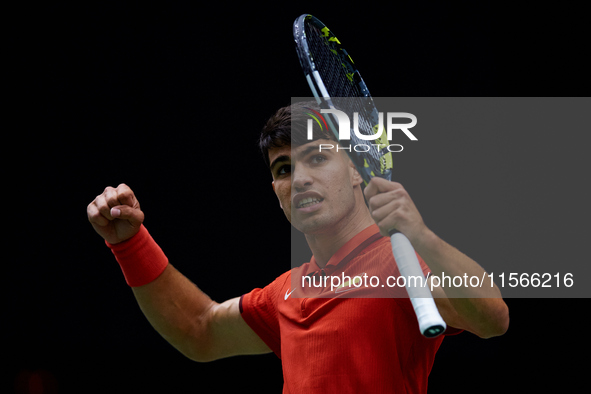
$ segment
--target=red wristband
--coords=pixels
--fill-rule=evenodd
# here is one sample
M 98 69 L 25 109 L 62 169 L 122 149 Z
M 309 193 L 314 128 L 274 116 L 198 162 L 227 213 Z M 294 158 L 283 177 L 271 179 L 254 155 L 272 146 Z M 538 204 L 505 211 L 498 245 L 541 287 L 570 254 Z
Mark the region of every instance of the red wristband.
M 149 283 L 156 279 L 164 270 L 168 264 L 168 260 L 163 251 L 153 239 L 145 227 L 142 225 L 138 233 L 131 238 L 118 244 L 111 244 L 106 241 L 105 242 L 114 255 L 122 270 L 127 283 L 130 287 L 138 287 Z

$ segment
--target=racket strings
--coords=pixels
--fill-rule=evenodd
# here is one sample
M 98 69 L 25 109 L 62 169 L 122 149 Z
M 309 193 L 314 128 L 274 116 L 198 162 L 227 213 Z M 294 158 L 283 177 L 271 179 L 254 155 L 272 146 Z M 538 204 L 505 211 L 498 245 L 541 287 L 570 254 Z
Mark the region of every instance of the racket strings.
M 315 65 L 332 97 L 359 97 L 361 92 L 354 84 L 350 83 L 346 73 L 346 69 L 338 53 L 339 49 L 334 43 L 329 41 L 318 28 L 306 23 L 306 34 L 310 51 L 313 55 L 313 60 Z
M 312 24 L 305 23 L 305 32 L 310 53 L 316 68 L 324 84 L 334 106 L 348 115 L 351 122 L 353 122 L 353 114 L 358 113 L 358 129 L 361 134 L 368 135 L 374 135 L 374 127 L 378 122 L 377 112 L 366 92 L 364 92 L 356 78 L 356 72 L 348 59 L 348 55 L 335 41 L 331 41 L 329 36 Z M 368 174 L 379 175 L 383 174 L 386 168 L 383 151 L 379 145 L 372 145 L 375 141 L 370 140 L 366 141 L 359 138 L 352 131 L 351 136 L 352 145 L 357 147 L 364 146 L 355 151 L 364 158 L 363 167 L 367 168 Z

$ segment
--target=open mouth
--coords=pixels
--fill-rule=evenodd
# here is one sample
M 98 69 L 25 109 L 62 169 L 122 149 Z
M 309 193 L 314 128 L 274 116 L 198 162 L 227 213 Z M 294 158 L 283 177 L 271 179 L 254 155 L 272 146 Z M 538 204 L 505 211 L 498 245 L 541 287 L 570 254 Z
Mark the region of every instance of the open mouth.
M 303 198 L 297 205 L 297 208 L 305 208 L 321 202 L 325 199 L 314 197 Z
M 299 193 L 295 195 L 292 201 L 292 206 L 296 209 L 304 209 L 312 207 L 319 204 L 324 201 L 324 198 L 318 193 L 314 191 L 307 191 L 305 192 Z

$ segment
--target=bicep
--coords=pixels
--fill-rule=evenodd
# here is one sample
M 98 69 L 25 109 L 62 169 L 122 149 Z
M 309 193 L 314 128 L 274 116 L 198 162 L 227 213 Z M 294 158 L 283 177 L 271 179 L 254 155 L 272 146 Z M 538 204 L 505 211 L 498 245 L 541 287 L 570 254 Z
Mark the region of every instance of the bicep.
M 216 304 L 212 306 L 209 312 L 208 336 L 211 341 L 208 354 L 207 361 L 236 355 L 261 354 L 272 352 L 271 350 L 263 341 L 248 325 L 242 317 L 239 308 L 240 297 L 236 297 L 220 304 Z

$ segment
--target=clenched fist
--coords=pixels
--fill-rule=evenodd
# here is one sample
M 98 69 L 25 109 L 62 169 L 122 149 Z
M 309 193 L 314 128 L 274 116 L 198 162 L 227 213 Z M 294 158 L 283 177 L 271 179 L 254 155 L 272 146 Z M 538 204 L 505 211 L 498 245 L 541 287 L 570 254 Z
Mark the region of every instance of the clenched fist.
M 130 188 L 126 184 L 121 184 L 116 188 L 108 187 L 89 204 L 87 208 L 88 219 L 97 233 L 111 244 L 116 244 L 126 240 L 134 236 L 139 230 L 144 219 L 144 213 L 141 211 L 139 202 Z
M 397 230 L 405 235 L 412 242 L 418 237 L 424 234 L 427 229 L 420 214 L 409 195 L 402 185 L 398 183 L 375 177 L 370 182 L 365 189 L 364 193 L 369 205 L 370 213 L 380 229 L 380 233 L 385 236 L 389 236 L 390 230 Z

